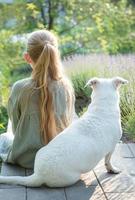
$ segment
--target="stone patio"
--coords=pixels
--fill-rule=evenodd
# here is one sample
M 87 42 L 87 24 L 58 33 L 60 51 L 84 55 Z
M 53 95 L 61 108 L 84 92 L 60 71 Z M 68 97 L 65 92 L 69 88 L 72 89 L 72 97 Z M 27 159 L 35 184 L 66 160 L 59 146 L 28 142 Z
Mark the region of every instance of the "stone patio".
M 32 188 L 20 186 L 6 185 L 0 184 L 0 200 L 135 200 L 135 143 L 125 144 L 119 143 L 117 146 L 115 151 L 113 155 L 112 162 L 115 166 L 120 168 L 123 171 L 117 175 L 113 175 L 106 173 L 103 160 L 98 164 L 94 170 L 86 174 L 82 174 L 82 181 L 77 182 L 76 184 L 69 187 L 61 188 L 53 188 L 53 189 L 46 187 L 36 188 Z M 2 175 L 21 175 L 23 176 L 31 174 L 33 171 L 29 170 L 15 166 L 4 164 L 3 163 L 1 171 Z

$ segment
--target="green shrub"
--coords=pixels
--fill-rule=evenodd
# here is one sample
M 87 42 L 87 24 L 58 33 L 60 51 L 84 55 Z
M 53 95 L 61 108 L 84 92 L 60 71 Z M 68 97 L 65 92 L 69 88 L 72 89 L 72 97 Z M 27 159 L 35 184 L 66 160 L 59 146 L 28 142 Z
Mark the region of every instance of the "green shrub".
M 6 129 L 8 121 L 8 116 L 6 107 L 2 106 L 0 106 L 0 134 L 7 131 L 6 130 Z
M 127 133 L 130 140 L 131 138 L 135 143 L 135 112 L 131 115 L 129 115 L 128 119 L 124 127 L 125 127 L 125 133 Z
M 80 74 L 78 73 L 75 75 L 76 74 L 72 75 L 72 82 L 74 87 L 76 100 L 75 105 L 76 111 L 78 115 L 81 112 L 85 106 L 86 108 L 90 102 L 91 89 L 87 87 L 88 88 L 84 88 L 85 85 L 88 79 L 87 74 L 83 73 Z

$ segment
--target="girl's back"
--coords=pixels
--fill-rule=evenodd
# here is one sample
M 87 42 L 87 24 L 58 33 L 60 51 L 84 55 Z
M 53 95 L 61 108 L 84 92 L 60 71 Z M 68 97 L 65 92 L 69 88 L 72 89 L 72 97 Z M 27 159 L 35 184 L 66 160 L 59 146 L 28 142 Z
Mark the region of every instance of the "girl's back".
M 8 113 L 10 118 L 12 118 L 12 125 L 13 133 L 15 136 L 12 147 L 9 152 L 6 161 L 12 163 L 16 163 L 24 167 L 28 168 L 32 168 L 34 164 L 34 160 L 37 150 L 44 146 L 44 142 L 41 136 L 40 129 L 40 121 L 39 104 L 39 100 L 40 91 L 36 89 L 30 97 L 29 96 L 30 88 L 34 86 L 34 80 L 31 78 L 26 78 L 15 83 L 12 89 L 12 92 L 8 104 Z M 69 109 L 68 95 L 59 81 L 52 81 L 49 87 L 52 92 L 53 96 L 53 102 L 55 110 L 56 124 L 59 133 L 62 130 L 64 121 L 61 117 L 65 118 L 71 115 L 71 118 L 73 113 L 69 113 Z

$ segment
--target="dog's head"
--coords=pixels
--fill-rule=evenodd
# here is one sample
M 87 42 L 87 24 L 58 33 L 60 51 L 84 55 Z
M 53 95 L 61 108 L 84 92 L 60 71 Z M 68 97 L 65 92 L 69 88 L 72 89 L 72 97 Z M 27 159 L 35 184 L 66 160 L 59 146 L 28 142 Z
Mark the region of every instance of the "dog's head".
M 122 84 L 124 84 L 128 83 L 128 81 L 120 77 L 108 78 L 99 78 L 95 77 L 91 79 L 86 83 L 85 87 L 89 86 L 92 87 L 93 90 L 92 95 L 93 96 L 95 97 L 98 96 L 98 98 L 113 98 L 118 96 L 118 90 Z

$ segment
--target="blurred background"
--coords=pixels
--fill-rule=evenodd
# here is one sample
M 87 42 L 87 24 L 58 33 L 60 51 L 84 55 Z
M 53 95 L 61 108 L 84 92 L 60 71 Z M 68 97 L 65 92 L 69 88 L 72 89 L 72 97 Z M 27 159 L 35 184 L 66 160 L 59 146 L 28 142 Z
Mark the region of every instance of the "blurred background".
M 17 80 L 30 76 L 31 68 L 23 61 L 23 53 L 26 49 L 26 43 L 29 33 L 35 30 L 45 28 L 55 33 L 59 39 L 59 47 L 64 68 L 67 74 L 71 80 L 75 89 L 76 101 L 76 111 L 79 116 L 81 116 L 90 102 L 90 98 L 91 90 L 88 88 L 84 90 L 84 85 L 88 79 L 94 76 L 103 77 L 122 76 L 130 81 L 126 87 L 121 88 L 121 103 L 122 125 L 124 134 L 123 141 L 135 141 L 135 0 L 62 0 L 0 0 L 0 134 L 6 131 L 8 117 L 7 112 L 7 104 L 11 86 Z

